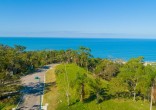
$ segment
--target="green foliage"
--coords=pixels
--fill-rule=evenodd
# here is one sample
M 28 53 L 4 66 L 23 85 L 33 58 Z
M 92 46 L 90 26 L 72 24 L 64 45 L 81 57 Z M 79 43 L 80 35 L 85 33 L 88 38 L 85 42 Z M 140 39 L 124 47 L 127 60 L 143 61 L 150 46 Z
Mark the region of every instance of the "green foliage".
M 102 99 L 103 101 L 104 89 L 106 86 L 106 82 L 99 79 L 94 78 L 90 73 L 86 74 L 87 72 L 86 70 L 74 64 L 63 64 L 58 66 L 57 67 L 55 71 L 57 77 L 55 78 L 58 80 L 56 80 L 58 87 L 60 96 L 59 94 L 59 96 L 60 104 L 59 102 L 58 109 L 63 108 L 61 109 L 65 109 L 67 107 L 66 96 L 66 91 L 68 84 L 66 82 L 65 75 L 66 77 L 65 71 L 67 74 L 69 83 L 70 89 L 69 87 L 70 99 L 70 106 L 68 107 L 72 108 L 75 102 L 77 106 L 82 106 L 79 108 L 83 108 L 82 104 L 78 102 L 79 100 L 85 103 L 88 100 L 95 100 L 91 98 L 95 95 L 97 100 L 96 99 L 96 103 L 99 103 Z M 82 96 L 83 95 L 85 96 Z M 82 98 L 84 99 L 81 99 Z
M 117 61 L 105 59 L 95 58 L 90 54 L 91 50 L 85 47 L 81 47 L 77 50 L 67 49 L 69 50 L 52 50 L 30 51 L 26 51 L 26 47 L 22 46 L 16 45 L 12 47 L 5 45 L 0 45 L 0 91 L 0 102 L 1 100 L 0 106 L 2 109 L 4 103 L 2 101 L 2 97 L 7 97 L 6 93 L 15 92 L 20 90 L 19 78 L 24 75 L 28 74 L 32 72 L 36 69 L 44 65 L 52 63 L 64 63 L 57 67 L 55 72 L 57 77 L 57 84 L 59 91 L 59 104 L 58 109 L 73 109 L 77 110 L 84 109 L 88 110 L 92 109 L 121 110 L 144 110 L 148 108 L 147 106 L 148 102 L 143 104 L 144 105 L 136 106 L 136 104 L 142 104 L 142 101 L 135 103 L 131 101 L 125 101 L 128 98 L 134 98 L 134 100 L 137 98 L 142 100 L 146 99 L 147 100 L 150 96 L 150 89 L 153 83 L 156 76 L 156 68 L 155 64 L 145 66 L 144 64 L 143 57 L 133 58 L 126 62 L 125 64 L 121 61 Z M 113 98 L 118 98 L 119 102 L 114 99 Z M 121 102 L 121 98 L 124 98 L 124 101 Z M 67 106 L 67 103 L 70 103 L 70 106 Z M 4 98 L 4 102 L 8 98 Z M 108 98 L 111 98 L 109 101 Z
M 137 99 L 148 100 L 150 93 L 150 88 L 153 81 L 156 75 L 155 69 L 154 67 L 149 65 L 145 66 L 142 57 L 137 57 L 139 58 L 134 58 L 129 60 L 129 61 L 124 64 L 109 60 L 100 60 L 95 64 L 96 66 L 95 74 L 89 74 L 91 73 L 86 74 L 87 72 L 86 70 L 79 67 L 73 64 L 72 64 L 59 65 L 57 69 L 56 68 L 57 79 L 57 83 L 60 90 L 60 102 L 57 109 L 59 110 L 62 109 L 67 109 L 65 90 L 63 92 L 63 90 L 67 85 L 66 81 L 64 79 L 63 81 L 65 74 L 64 74 L 66 71 L 69 79 L 70 91 L 70 95 L 71 105 L 67 108 L 74 109 L 87 109 L 85 110 L 92 109 L 89 107 L 93 107 L 95 110 L 97 109 L 118 110 L 132 110 L 144 110 L 148 108 L 147 104 L 143 104 L 137 107 L 135 104 L 143 103 L 141 102 L 143 101 L 132 103 L 132 101 L 126 99 L 132 99 L 132 96 L 135 101 Z M 80 97 L 82 89 L 82 84 L 84 84 L 85 98 L 87 102 L 87 104 L 84 100 L 84 103 L 79 102 Z M 103 77 L 97 74 L 102 72 L 103 76 Z M 113 108 L 113 104 L 118 104 L 114 107 Z M 109 101 L 108 98 L 112 98 Z M 117 100 L 118 98 L 119 102 L 115 101 Z M 120 102 L 121 101 L 124 97 L 124 100 Z M 108 81 L 104 80 L 107 79 Z M 109 102 L 110 104 L 106 103 Z M 128 108 L 131 107 L 131 109 Z
M 86 70 L 83 70 L 85 69 L 79 67 L 74 64 L 63 64 L 58 66 L 57 67 L 55 71 L 57 78 L 57 80 L 56 81 L 59 88 L 60 95 L 61 93 L 62 95 L 60 96 L 60 100 L 64 100 L 63 102 L 67 103 L 66 102 L 66 90 L 69 89 L 70 96 L 70 100 L 71 102 L 75 102 L 76 100 L 80 99 L 80 93 L 77 92 L 80 92 L 80 85 L 81 83 L 85 83 L 87 82 L 87 78 L 86 80 L 87 76 L 84 74 L 86 74 Z M 66 78 L 66 74 L 67 74 L 68 80 L 67 82 Z M 87 90 L 88 87 L 86 85 L 85 89 Z M 88 91 L 85 92 L 86 95 L 90 93 L 87 93 Z M 68 85 L 69 82 L 69 88 L 66 88 Z
M 129 60 L 120 70 L 120 72 L 118 76 L 118 79 L 122 79 L 123 83 L 122 82 L 123 86 L 126 82 L 128 90 L 130 94 L 130 97 L 133 93 L 133 98 L 135 101 L 136 96 L 139 96 L 143 98 L 147 98 L 150 93 L 150 88 L 152 84 L 153 80 L 156 75 L 155 71 L 153 70 L 152 66 L 149 65 L 145 66 L 144 65 L 143 61 L 143 57 L 137 57 L 139 58 L 134 58 Z
M 111 78 L 116 76 L 119 72 L 119 65 L 117 63 L 110 60 L 104 59 L 104 61 L 103 59 L 99 65 L 98 64 L 95 70 L 95 74 L 96 74 L 102 78 L 106 80 L 110 80 Z
M 35 71 L 36 69 L 45 65 L 53 63 L 66 62 L 66 58 L 65 53 L 67 54 L 74 59 L 74 55 L 75 56 L 79 55 L 73 50 L 69 51 L 59 50 L 50 50 L 32 51 L 26 51 L 26 47 L 18 45 L 16 45 L 13 47 L 12 47 L 5 45 L 0 45 L 0 84 L 0 101 L 5 94 L 5 98 L 6 97 L 8 93 L 13 92 L 19 91 L 20 87 L 20 83 L 19 80 L 21 76 L 26 75 L 30 73 Z M 73 62 L 77 60 L 72 60 L 69 62 Z
M 10 110 L 15 107 L 19 100 L 21 95 L 17 94 L 13 96 L 10 96 L 0 101 L 0 110 Z
M 102 82 L 100 78 L 96 78 L 96 79 L 90 81 L 91 93 L 95 94 L 96 96 L 96 103 L 99 103 L 104 100 L 105 94 L 105 86 L 103 82 Z
M 115 97 L 116 98 L 122 97 L 122 98 L 126 97 L 129 92 L 128 88 L 128 84 L 123 81 L 122 78 L 118 78 L 120 77 L 116 78 L 112 78 L 110 82 L 109 83 L 109 93 Z
M 88 83 L 88 79 L 89 80 L 86 74 L 85 73 L 81 73 L 79 71 L 76 75 L 76 77 L 73 82 L 70 82 L 73 88 L 76 88 L 77 94 L 80 94 L 80 101 L 83 102 L 85 95 L 85 87 Z M 73 84 L 74 84 L 74 85 L 73 86 Z

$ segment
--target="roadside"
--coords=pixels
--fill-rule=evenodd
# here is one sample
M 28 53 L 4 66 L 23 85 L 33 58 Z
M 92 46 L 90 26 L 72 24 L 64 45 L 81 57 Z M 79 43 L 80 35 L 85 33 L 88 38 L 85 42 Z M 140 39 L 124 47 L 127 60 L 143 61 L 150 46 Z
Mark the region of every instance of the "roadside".
M 46 75 L 45 80 L 46 78 L 45 85 L 45 89 L 43 99 L 43 104 L 44 106 L 47 102 L 48 104 L 48 110 L 55 110 L 57 106 L 58 95 L 56 83 L 55 70 L 55 69 L 57 65 L 54 65 L 53 68 L 52 68 L 46 72 L 45 77 Z
M 21 81 L 24 88 L 22 91 L 23 95 L 23 98 L 22 99 L 17 106 L 18 106 L 17 109 L 22 110 L 31 110 L 29 109 L 37 110 L 39 108 L 40 104 L 40 96 L 43 95 L 44 83 L 44 76 L 47 70 L 51 68 L 52 66 L 53 68 L 53 64 L 45 66 L 42 68 L 38 69 L 38 71 L 32 74 L 30 74 L 21 78 Z M 35 77 L 38 77 L 39 79 L 35 79 Z M 39 82 L 40 79 L 40 83 Z

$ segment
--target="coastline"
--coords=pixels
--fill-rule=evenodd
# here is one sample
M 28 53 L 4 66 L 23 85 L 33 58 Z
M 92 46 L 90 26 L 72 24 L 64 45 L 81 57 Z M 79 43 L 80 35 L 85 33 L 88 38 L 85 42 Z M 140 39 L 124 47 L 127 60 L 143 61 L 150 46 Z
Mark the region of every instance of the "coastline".
M 145 60 L 144 64 L 145 66 L 149 65 L 156 64 L 156 62 L 148 62 L 150 61 L 146 62 Z
M 100 39 L 96 38 L 92 39 L 88 38 L 46 38 L 33 38 L 21 37 L 17 38 L 11 37 L 5 38 L 0 37 L 0 44 L 8 45 L 12 47 L 14 47 L 15 44 L 25 46 L 27 51 L 44 50 L 63 50 L 72 49 L 76 50 L 81 46 L 83 46 L 91 49 L 91 54 L 96 58 L 105 58 L 122 59 L 126 61 L 130 59 L 131 58 L 135 58 L 140 56 L 144 56 L 144 61 L 151 62 L 155 62 L 156 60 L 156 48 L 155 50 L 156 44 L 156 40 L 144 39 L 123 39 L 125 38 L 119 39 L 112 39 L 104 38 Z
M 156 62 L 151 62 L 153 61 L 149 62 L 151 61 L 145 61 L 144 64 L 145 66 L 149 65 L 156 64 Z M 127 61 L 122 61 L 123 64 L 126 64 Z

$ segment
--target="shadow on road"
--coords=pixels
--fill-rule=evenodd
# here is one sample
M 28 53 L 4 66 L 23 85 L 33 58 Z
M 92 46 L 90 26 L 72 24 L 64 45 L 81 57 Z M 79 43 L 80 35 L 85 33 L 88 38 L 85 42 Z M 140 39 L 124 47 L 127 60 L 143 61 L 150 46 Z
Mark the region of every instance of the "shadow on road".
M 30 83 L 29 85 L 23 86 L 23 88 L 22 93 L 25 94 L 30 95 L 30 94 L 38 96 L 36 95 L 43 95 L 44 92 L 44 94 L 47 93 L 49 90 L 50 92 L 50 87 L 53 86 L 57 85 L 56 84 L 55 82 L 50 82 L 52 83 L 39 83 L 41 84 L 37 83 Z
M 47 65 L 45 66 L 44 66 L 40 68 L 37 69 L 31 73 L 28 74 L 30 74 L 38 72 L 42 72 L 48 69 L 50 69 L 51 66 Z
M 34 72 L 21 78 L 23 86 L 20 92 L 22 93 L 22 98 L 21 96 L 20 101 L 18 105 L 17 109 L 22 110 L 38 110 L 38 109 L 40 105 L 40 97 L 38 97 L 42 95 L 45 94 L 51 90 L 50 88 L 53 86 L 57 85 L 56 84 L 55 82 L 45 83 L 44 83 L 43 79 L 44 81 L 44 75 L 46 71 L 52 67 L 52 65 L 48 65 L 44 66 L 35 70 Z M 34 77 L 35 79 L 37 75 L 40 79 L 38 80 L 34 80 Z
M 29 95 L 37 96 L 45 94 L 49 91 L 50 91 L 50 87 L 53 86 L 55 86 L 57 84 L 54 82 L 50 82 L 52 83 L 30 83 L 27 85 L 23 86 L 23 87 L 22 91 L 21 91 L 23 95 L 28 95 L 31 96 Z M 25 105 L 24 105 L 22 106 L 21 106 L 17 109 L 15 110 L 29 110 L 27 109 L 32 110 L 39 110 L 40 105 L 33 105 L 31 108 L 31 109 Z M 24 100 L 22 100 L 21 103 L 22 104 Z

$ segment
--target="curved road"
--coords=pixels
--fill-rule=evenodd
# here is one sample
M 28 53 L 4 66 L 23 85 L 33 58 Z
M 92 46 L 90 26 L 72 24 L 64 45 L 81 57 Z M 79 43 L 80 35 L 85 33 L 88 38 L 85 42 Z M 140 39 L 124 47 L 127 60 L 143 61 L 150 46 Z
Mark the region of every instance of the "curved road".
M 39 110 L 40 102 L 40 95 L 43 95 L 44 85 L 44 76 L 47 70 L 53 67 L 55 65 L 53 64 L 45 66 L 42 68 L 38 69 L 35 73 L 25 76 L 21 78 L 22 84 L 24 87 L 23 91 L 22 89 L 23 97 L 21 99 L 17 108 L 17 110 Z M 39 85 L 39 80 L 34 78 L 37 76 L 41 79 L 40 80 L 41 83 Z

